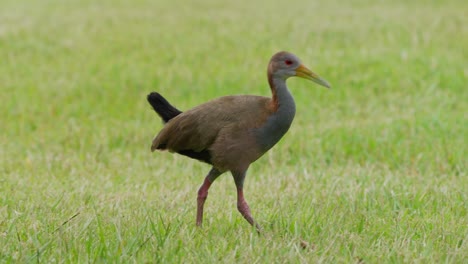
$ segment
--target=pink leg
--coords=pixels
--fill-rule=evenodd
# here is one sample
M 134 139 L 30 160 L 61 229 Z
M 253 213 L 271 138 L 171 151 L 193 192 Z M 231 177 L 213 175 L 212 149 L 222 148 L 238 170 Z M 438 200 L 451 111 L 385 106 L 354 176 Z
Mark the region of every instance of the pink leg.
M 201 226 L 202 225 L 203 217 L 203 210 L 204 204 L 208 195 L 208 190 L 210 187 L 212 183 L 213 182 L 210 182 L 208 178 L 205 178 L 204 182 L 200 188 L 198 192 L 197 203 L 197 213 L 196 224 L 197 226 Z
M 251 214 L 250 209 L 244 197 L 243 190 L 243 184 L 246 173 L 245 171 L 241 173 L 236 172 L 232 172 L 236 184 L 237 192 L 237 207 L 242 216 L 253 226 L 255 227 L 258 233 L 261 233 L 261 227 L 256 223 Z
M 204 204 L 206 200 L 208 195 L 208 191 L 211 185 L 214 181 L 221 173 L 217 170 L 213 168 L 206 177 L 202 185 L 199 189 L 198 191 L 197 202 L 197 210 L 196 225 L 200 227 L 201 225 L 202 227 L 203 217 L 203 212 Z

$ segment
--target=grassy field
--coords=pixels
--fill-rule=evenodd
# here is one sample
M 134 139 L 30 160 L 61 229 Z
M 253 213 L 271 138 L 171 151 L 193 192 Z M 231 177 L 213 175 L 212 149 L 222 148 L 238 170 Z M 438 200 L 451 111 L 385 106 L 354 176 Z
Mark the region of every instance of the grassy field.
M 136 263 L 317 263 L 466 263 L 468 256 L 468 180 L 467 176 L 468 98 L 468 2 L 435 0 L 399 1 L 306 1 L 193 1 L 53 0 L 31 1 L 1 0 L 0 9 L 0 263 L 81 263 L 85 262 Z M 235 187 L 231 176 L 227 173 L 212 185 L 205 209 L 205 222 L 202 230 L 195 227 L 196 192 L 209 169 L 207 165 L 176 155 L 150 152 L 151 139 L 163 125 L 146 102 L 146 93 L 157 90 L 183 111 L 215 97 L 231 94 L 269 95 L 265 68 L 271 55 L 280 50 L 288 50 L 298 55 L 306 65 L 330 82 L 334 88 L 328 90 L 303 80 L 292 79 L 287 82 L 296 99 L 297 115 L 291 129 L 279 144 L 249 169 L 244 192 L 254 215 L 265 230 L 259 237 L 237 211 Z

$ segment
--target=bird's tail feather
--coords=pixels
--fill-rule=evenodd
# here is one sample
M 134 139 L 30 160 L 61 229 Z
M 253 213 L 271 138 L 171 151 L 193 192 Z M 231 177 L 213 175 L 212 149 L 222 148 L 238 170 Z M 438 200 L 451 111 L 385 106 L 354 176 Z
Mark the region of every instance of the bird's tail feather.
M 183 112 L 179 110 L 173 106 L 162 96 L 159 93 L 155 92 L 151 92 L 147 97 L 147 99 L 150 104 L 158 115 L 163 119 L 164 123 L 166 123 L 173 118 L 182 113 Z

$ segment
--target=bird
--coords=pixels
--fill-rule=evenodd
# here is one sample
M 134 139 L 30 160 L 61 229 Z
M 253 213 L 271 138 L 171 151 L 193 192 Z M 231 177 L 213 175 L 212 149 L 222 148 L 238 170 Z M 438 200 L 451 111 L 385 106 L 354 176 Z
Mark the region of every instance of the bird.
M 250 165 L 258 159 L 276 144 L 290 128 L 296 112 L 296 108 L 294 99 L 287 87 L 286 80 L 290 77 L 301 77 L 314 82 L 324 87 L 331 88 L 330 84 L 318 75 L 307 68 L 295 54 L 281 50 L 272 56 L 267 66 L 267 78 L 271 91 L 271 97 L 252 95 L 235 95 L 219 97 L 183 112 L 176 108 L 157 92 L 151 92 L 146 99 L 165 124 L 154 138 L 151 147 L 152 153 L 156 150 L 177 153 L 211 165 L 211 169 L 206 176 L 197 193 L 197 203 L 196 226 L 202 226 L 204 205 L 211 185 L 219 176 L 228 171 L 232 174 L 237 191 L 237 208 L 244 219 L 260 233 L 262 228 L 252 216 L 249 206 L 245 199 L 243 189 L 247 171 Z

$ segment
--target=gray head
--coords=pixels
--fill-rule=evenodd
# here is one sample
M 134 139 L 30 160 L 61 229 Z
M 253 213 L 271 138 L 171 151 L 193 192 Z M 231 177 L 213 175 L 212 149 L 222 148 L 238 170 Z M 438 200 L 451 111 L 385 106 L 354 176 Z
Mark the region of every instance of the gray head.
M 306 67 L 302 63 L 298 57 L 291 53 L 285 51 L 281 51 L 272 56 L 269 63 L 268 68 L 268 75 L 274 78 L 286 79 L 290 77 L 296 76 L 304 78 L 312 81 L 325 87 L 330 88 L 330 84 L 325 80 L 321 78 Z

